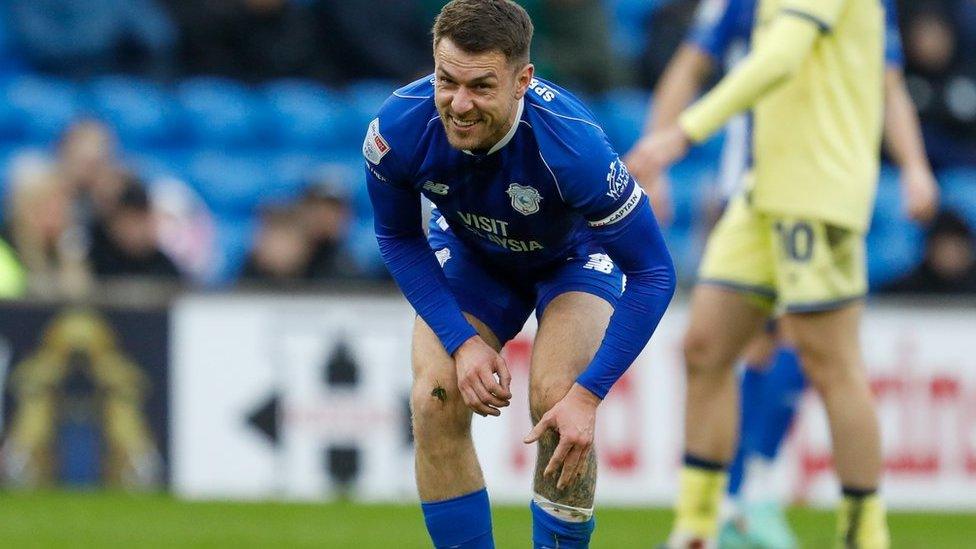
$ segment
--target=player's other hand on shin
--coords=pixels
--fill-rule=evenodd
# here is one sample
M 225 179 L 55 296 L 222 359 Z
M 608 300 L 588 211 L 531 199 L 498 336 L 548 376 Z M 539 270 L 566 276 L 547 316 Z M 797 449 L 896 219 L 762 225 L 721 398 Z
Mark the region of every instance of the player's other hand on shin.
M 938 211 L 939 203 L 939 189 L 937 181 L 930 168 L 926 165 L 922 165 L 903 170 L 901 177 L 902 194 L 904 211 L 908 218 L 919 223 L 927 223 L 933 220 Z
M 579 384 L 574 384 L 568 393 L 547 412 L 524 439 L 525 444 L 534 443 L 544 436 L 547 430 L 552 430 L 559 436 L 559 442 L 544 472 L 544 476 L 548 477 L 558 474 L 557 489 L 562 490 L 574 482 L 585 470 L 588 457 L 593 445 L 596 411 L 601 399 Z
M 479 415 L 486 416 L 497 416 L 501 414 L 500 408 L 507 407 L 512 396 L 510 389 L 511 375 L 505 360 L 479 336 L 474 336 L 466 341 L 454 354 L 459 390 L 466 405 Z

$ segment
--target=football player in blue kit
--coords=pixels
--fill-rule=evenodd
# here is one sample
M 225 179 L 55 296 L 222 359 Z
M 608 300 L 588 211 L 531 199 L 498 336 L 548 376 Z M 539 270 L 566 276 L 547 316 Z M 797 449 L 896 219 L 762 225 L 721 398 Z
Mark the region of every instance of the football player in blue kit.
M 671 300 L 675 284 L 674 267 L 649 203 L 585 105 L 565 90 L 535 76 L 528 52 L 534 27 L 525 10 L 509 0 L 453 0 L 442 9 L 433 27 L 435 73 L 394 92 L 369 127 L 363 148 L 367 183 L 375 214 L 375 230 L 384 261 L 418 315 L 413 336 L 413 385 L 411 403 L 416 449 L 416 480 L 428 531 L 435 547 L 493 548 L 489 500 L 470 432 L 472 413 L 497 417 L 509 403 L 511 375 L 499 351 L 521 328 L 534 309 L 539 322 L 530 368 L 530 412 L 535 425 L 524 442 L 539 443 L 531 507 L 534 548 L 587 548 L 594 527 L 593 506 L 596 466 L 592 450 L 597 406 L 646 345 Z M 422 227 L 421 196 L 435 204 L 427 238 Z

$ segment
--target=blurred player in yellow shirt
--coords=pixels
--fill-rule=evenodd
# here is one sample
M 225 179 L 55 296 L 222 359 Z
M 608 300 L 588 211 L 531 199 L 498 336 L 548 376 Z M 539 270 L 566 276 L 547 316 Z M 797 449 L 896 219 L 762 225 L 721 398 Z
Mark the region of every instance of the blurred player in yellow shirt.
M 838 518 L 838 544 L 846 547 L 885 548 L 889 544 L 883 504 L 877 496 L 882 464 L 878 422 L 860 355 L 858 330 L 866 284 L 864 241 L 874 198 L 882 124 L 885 32 L 884 13 L 880 0 L 760 0 L 750 56 L 709 94 L 681 115 L 678 124 L 650 136 L 642 151 L 652 173 L 683 157 L 690 143 L 705 140 L 735 114 L 752 107 L 755 117 L 754 168 L 743 193 L 733 200 L 709 241 L 692 301 L 692 317 L 685 344 L 688 377 L 685 466 L 681 474 L 676 525 L 668 545 L 674 548 L 714 544 L 715 516 L 724 483 L 724 468 L 734 453 L 737 424 L 734 362 L 773 308 L 783 312 L 782 328 L 796 346 L 811 382 L 825 401 L 832 433 L 836 468 L 845 494 Z

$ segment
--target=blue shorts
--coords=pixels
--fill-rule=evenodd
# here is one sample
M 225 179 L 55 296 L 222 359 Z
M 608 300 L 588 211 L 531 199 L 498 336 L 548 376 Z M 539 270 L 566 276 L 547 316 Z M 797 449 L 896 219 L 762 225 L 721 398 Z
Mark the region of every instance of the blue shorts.
M 614 307 L 623 291 L 624 275 L 605 253 L 582 254 L 578 257 L 567 257 L 564 263 L 543 270 L 508 272 L 488 266 L 478 261 L 475 253 L 449 230 L 444 231 L 433 225 L 429 235 L 429 243 L 441 264 L 453 294 L 464 312 L 471 314 L 489 327 L 502 344 L 514 338 L 521 330 L 530 314 L 535 310 L 537 319 L 541 319 L 547 305 L 560 294 L 573 291 L 588 293 L 602 298 Z

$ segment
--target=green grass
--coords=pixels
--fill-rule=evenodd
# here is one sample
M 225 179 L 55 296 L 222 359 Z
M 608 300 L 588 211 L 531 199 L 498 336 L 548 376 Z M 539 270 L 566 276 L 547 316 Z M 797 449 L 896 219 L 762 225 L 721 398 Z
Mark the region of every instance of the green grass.
M 312 547 L 366 549 L 404 549 L 429 547 L 418 506 L 383 506 L 346 503 L 304 504 L 185 502 L 161 495 L 142 496 L 108 493 L 53 493 L 32 494 L 0 493 L 0 548 L 263 548 Z M 947 514 L 895 513 L 889 518 L 896 548 L 940 549 L 976 547 L 976 514 Z M 651 548 L 667 534 L 671 513 L 665 510 L 631 509 L 599 509 L 599 525 L 592 544 L 593 549 Z M 530 518 L 526 507 L 496 507 L 494 514 L 496 544 L 500 549 L 529 547 Z M 789 515 L 804 548 L 830 548 L 833 520 L 830 513 L 795 508 Z

